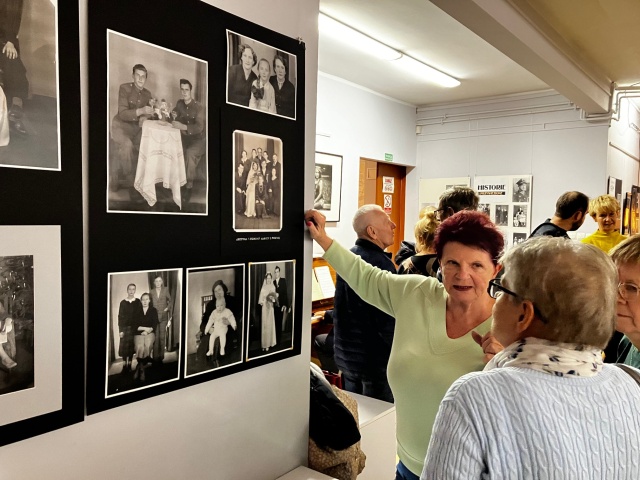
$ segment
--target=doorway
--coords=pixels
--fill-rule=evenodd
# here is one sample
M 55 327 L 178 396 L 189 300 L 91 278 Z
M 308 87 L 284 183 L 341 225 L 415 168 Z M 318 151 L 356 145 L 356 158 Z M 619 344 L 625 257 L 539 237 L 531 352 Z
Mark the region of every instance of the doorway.
M 386 249 L 391 252 L 393 257 L 398 252 L 404 234 L 406 176 L 406 167 L 387 163 L 361 157 L 360 164 L 358 202 L 358 207 L 367 204 L 376 204 L 382 207 L 396 225 L 393 245 Z

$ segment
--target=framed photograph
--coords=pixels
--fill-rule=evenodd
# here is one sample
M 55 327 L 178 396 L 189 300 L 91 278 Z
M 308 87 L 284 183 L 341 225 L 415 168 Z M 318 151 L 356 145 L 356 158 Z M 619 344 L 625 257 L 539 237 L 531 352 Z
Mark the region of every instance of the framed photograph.
M 621 224 L 622 222 L 621 234 L 630 235 L 630 216 L 632 200 L 632 192 L 626 192 L 625 195 L 622 208 L 622 215 Z
M 182 269 L 177 269 L 166 270 L 122 272 L 109 274 L 108 291 L 109 300 L 106 326 L 107 330 L 105 398 L 126 394 L 130 392 L 177 380 L 179 376 L 181 335 L 182 287 Z
M 495 210 L 495 222 L 496 226 L 501 226 L 506 227 L 509 223 L 509 205 L 496 205 Z
M 513 207 L 513 211 L 512 226 L 515 227 L 527 227 L 528 211 L 528 205 L 515 204 Z
M 107 203 L 109 212 L 207 215 L 209 183 L 207 165 L 208 62 L 107 29 L 107 146 L 108 150 Z
M 521 233 L 515 232 L 514 231 L 513 236 L 512 246 L 524 242 L 527 238 L 527 233 Z
M 296 97 L 297 81 L 296 76 L 297 60 L 296 55 L 280 50 L 261 42 L 234 32 L 227 30 L 227 102 L 234 105 L 296 120 Z
M 61 171 L 60 138 L 59 78 L 58 10 L 57 2 L 48 2 L 36 5 L 21 1 L 6 2 L 3 13 L 0 41 L 3 47 L 0 56 L 0 166 Z M 77 50 L 71 54 L 78 56 Z
M 249 263 L 249 284 L 248 295 L 249 299 L 247 315 L 248 324 L 247 333 L 247 361 L 271 355 L 294 348 L 294 320 L 293 316 L 295 295 L 295 259 L 286 261 Z
M 342 169 L 342 156 L 318 152 L 316 152 L 315 161 L 315 173 L 314 208 L 322 212 L 325 216 L 328 222 L 339 222 L 340 218 Z
M 213 267 L 193 268 L 187 269 L 186 318 L 185 347 L 185 378 L 238 364 L 243 362 L 245 321 L 244 311 L 245 299 L 244 291 L 245 279 L 245 268 L 244 264 Z
M 0 226 L 0 412 L 0 433 L 6 425 L 63 409 L 63 400 L 62 326 L 61 277 L 61 239 L 59 226 Z M 4 444 L 6 439 L 2 432 L 0 444 Z
M 517 203 L 530 203 L 531 181 L 531 176 L 524 176 L 522 177 L 513 177 L 512 194 L 512 202 Z
M 283 143 L 279 138 L 237 130 L 233 132 L 233 156 L 232 160 L 234 167 L 233 189 L 234 193 L 231 202 L 233 214 L 233 227 L 236 232 L 247 231 L 273 232 L 282 230 L 282 201 L 284 184 L 283 177 Z

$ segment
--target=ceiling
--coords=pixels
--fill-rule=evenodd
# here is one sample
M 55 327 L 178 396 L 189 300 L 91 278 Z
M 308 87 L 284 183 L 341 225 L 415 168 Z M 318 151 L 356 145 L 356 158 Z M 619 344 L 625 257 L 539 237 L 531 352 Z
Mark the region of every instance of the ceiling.
M 462 84 L 454 88 L 438 87 L 399 69 L 391 62 L 377 59 L 320 33 L 319 42 L 319 70 L 323 73 L 339 77 L 384 95 L 418 106 L 554 88 L 588 111 L 602 113 L 608 109 L 611 81 L 621 85 L 630 85 L 640 81 L 640 46 L 636 32 L 640 24 L 640 0 L 326 0 L 320 0 L 321 12 L 385 44 L 457 78 Z

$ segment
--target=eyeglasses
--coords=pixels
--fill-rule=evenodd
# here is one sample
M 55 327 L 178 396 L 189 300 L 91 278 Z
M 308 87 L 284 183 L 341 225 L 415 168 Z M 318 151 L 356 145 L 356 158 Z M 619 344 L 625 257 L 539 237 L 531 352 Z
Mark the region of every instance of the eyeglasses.
M 501 285 L 501 280 L 497 278 L 490 281 L 487 289 L 488 293 L 492 298 L 497 299 L 504 293 L 523 300 L 527 300 L 525 298 Z M 544 323 L 548 323 L 548 321 L 542 314 L 535 304 L 534 305 L 532 301 L 534 311 L 539 319 Z
M 640 287 L 632 283 L 627 283 L 623 282 L 618 284 L 617 288 L 618 292 L 622 299 L 629 301 L 636 300 L 640 292 Z

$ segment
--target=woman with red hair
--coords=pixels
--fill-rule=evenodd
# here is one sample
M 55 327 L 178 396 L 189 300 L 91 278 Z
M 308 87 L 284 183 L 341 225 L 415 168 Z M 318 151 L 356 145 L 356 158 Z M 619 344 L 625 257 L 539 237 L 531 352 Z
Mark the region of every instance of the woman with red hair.
M 368 264 L 330 238 L 325 231 L 325 217 L 317 210 L 309 210 L 304 218 L 311 236 L 325 251 L 324 257 L 336 271 L 363 300 L 396 318 L 396 324 L 387 373 L 396 404 L 398 462 L 396 480 L 416 480 L 421 473 L 433 424 L 440 402 L 450 385 L 460 376 L 483 368 L 486 360 L 503 348 L 489 333 L 492 319 L 491 314 L 494 301 L 487 292 L 489 283 L 499 272 L 498 258 L 504 247 L 504 237 L 485 214 L 473 211 L 461 211 L 443 221 L 437 231 L 434 242 L 435 250 L 441 266 L 443 282 L 420 275 L 392 275 Z

